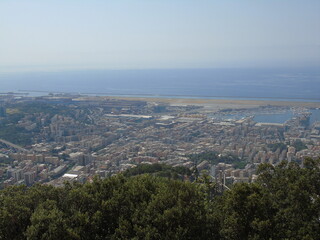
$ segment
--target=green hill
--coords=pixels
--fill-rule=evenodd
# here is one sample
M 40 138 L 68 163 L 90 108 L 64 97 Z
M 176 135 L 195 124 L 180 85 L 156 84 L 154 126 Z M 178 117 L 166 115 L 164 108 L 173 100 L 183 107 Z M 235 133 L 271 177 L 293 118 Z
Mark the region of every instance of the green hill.
M 149 174 L 138 175 L 132 177 L 120 175 L 102 180 L 96 178 L 92 183 L 80 184 L 67 184 L 61 188 L 42 185 L 38 185 L 28 188 L 24 186 L 10 187 L 0 191 L 0 239 L 137 239 L 320 239 L 320 160 L 306 159 L 302 169 L 297 164 L 284 162 L 275 167 L 266 164 L 261 166 L 259 170 L 260 174 L 258 182 L 250 184 L 235 184 L 232 189 L 221 194 L 215 191 L 215 184 L 205 180 L 193 183 L 153 176 Z

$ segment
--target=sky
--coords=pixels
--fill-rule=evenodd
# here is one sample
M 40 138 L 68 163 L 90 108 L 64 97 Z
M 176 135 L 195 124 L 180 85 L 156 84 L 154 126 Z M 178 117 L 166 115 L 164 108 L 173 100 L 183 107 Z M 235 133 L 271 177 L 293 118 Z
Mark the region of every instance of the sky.
M 320 67 L 320 0 L 314 0 L 166 0 L 34 0 L 0 0 L 0 72 L 35 70 L 39 71 L 73 69 L 132 69 L 177 68 L 225 68 L 270 67 Z

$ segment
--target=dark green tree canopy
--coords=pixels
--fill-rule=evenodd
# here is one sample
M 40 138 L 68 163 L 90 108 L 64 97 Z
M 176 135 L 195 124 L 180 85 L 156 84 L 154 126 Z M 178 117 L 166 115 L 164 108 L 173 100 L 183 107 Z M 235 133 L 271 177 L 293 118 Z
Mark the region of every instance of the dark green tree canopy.
M 24 186 L 10 187 L 0 191 L 0 239 L 134 239 L 290 239 L 320 239 L 320 160 L 306 159 L 303 168 L 294 163 L 283 162 L 276 166 L 264 164 L 259 167 L 259 177 L 257 182 L 249 184 L 237 184 L 221 195 L 214 191 L 216 184 L 209 181 L 211 179 L 204 176 L 193 183 L 154 176 L 155 169 L 151 167 L 152 175 L 148 174 L 129 176 L 119 175 L 102 180 L 96 177 L 92 183 L 80 184 L 67 184 L 61 188 L 43 185 L 38 185 L 28 188 Z M 164 166 L 156 166 L 160 171 L 167 170 Z

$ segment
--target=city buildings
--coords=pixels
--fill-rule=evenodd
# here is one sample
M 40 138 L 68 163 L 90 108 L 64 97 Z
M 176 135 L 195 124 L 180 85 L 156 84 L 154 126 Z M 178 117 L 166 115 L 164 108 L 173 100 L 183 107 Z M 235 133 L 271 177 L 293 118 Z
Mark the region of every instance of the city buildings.
M 54 97 L 8 99 L 1 105 L 8 110 L 0 121 L 13 121 L 1 127 L 16 125 L 18 129 L 23 129 L 28 136 L 29 145 L 19 146 L 2 140 L 0 147 L 1 156 L 0 175 L 2 187 L 17 184 L 31 185 L 37 182 L 49 184 L 60 185 L 65 181 L 90 181 L 94 176 L 107 177 L 133 167 L 139 164 L 165 163 L 174 166 L 183 166 L 189 168 L 197 167 L 200 173 L 204 170 L 211 173 L 217 180 L 223 175 L 227 181 L 236 182 L 242 182 L 251 181 L 256 178 L 255 174 L 257 166 L 262 163 L 278 164 L 282 159 L 300 164 L 305 157 L 320 157 L 320 123 L 316 122 L 306 125 L 307 107 L 266 106 L 249 109 L 241 107 L 228 110 L 204 107 L 200 105 L 176 105 L 167 103 L 110 99 L 101 97 L 88 98 L 71 96 Z M 289 110 L 295 112 L 294 117 L 283 123 L 257 123 L 251 115 L 238 119 L 227 119 L 231 114 L 251 114 L 255 112 L 281 112 Z M 189 156 L 206 152 L 216 152 L 220 158 L 214 159 L 203 159 L 199 162 L 193 162 Z M 12 117 L 22 104 L 26 112 L 20 111 L 20 119 L 15 122 Z M 237 161 L 233 164 L 227 164 L 219 161 L 225 161 L 225 156 L 231 156 Z M 48 108 L 38 107 L 42 104 L 47 104 Z M 28 111 L 28 107 L 32 107 L 33 111 Z M 215 171 L 209 171 L 215 165 Z

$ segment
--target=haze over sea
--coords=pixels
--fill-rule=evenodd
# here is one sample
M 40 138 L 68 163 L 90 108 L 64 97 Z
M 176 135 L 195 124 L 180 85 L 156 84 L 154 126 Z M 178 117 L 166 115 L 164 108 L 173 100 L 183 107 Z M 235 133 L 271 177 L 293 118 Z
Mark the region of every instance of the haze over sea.
M 76 93 L 102 95 L 114 95 L 173 97 L 241 99 L 257 99 L 303 101 L 313 101 L 320 102 L 320 68 L 309 68 L 243 69 L 232 69 L 222 68 L 220 69 L 162 69 L 140 70 L 91 70 L 71 71 L 49 72 L 16 72 L 0 73 L 1 93 L 8 92 L 28 92 L 32 95 L 45 95 L 49 92 L 58 93 Z

